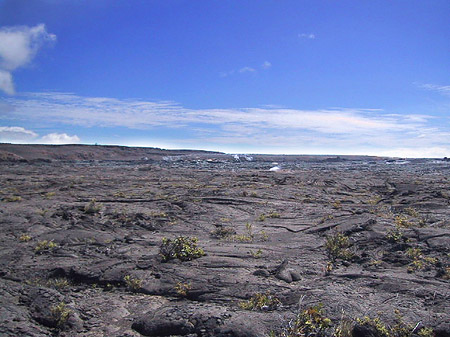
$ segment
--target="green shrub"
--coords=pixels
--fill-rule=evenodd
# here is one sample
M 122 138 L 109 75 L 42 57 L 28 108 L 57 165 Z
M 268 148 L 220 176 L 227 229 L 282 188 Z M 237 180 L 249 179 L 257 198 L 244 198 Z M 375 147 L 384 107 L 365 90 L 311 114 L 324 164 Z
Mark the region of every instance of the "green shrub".
M 332 323 L 330 319 L 324 316 L 322 306 L 321 304 L 318 304 L 302 311 L 297 317 L 290 322 L 286 328 L 285 327 L 279 337 L 315 336 L 320 337 L 331 336 L 336 336 L 333 331 L 331 327 Z
M 260 241 L 266 241 L 270 238 L 269 237 L 265 231 L 263 230 L 258 233 L 254 233 L 253 229 L 253 225 L 247 222 L 246 227 L 246 232 L 241 234 L 227 235 L 229 236 L 227 236 L 223 238 L 228 241 L 241 242 L 253 242 L 256 238 Z
M 402 242 L 400 241 L 404 240 L 404 236 L 403 233 L 400 228 L 396 226 L 396 227 L 388 231 L 386 237 L 390 242 L 397 243 Z
M 427 269 L 436 264 L 439 261 L 435 258 L 429 257 L 424 255 L 421 250 L 420 248 L 409 248 L 406 251 L 406 255 L 412 260 L 411 264 L 408 267 L 408 272 L 412 272 L 418 270 L 422 270 Z
M 44 240 L 43 241 L 39 241 L 35 247 L 35 253 L 42 254 L 46 252 L 50 252 L 57 248 L 58 246 L 57 244 L 52 241 Z
M 137 278 L 134 278 L 129 275 L 126 275 L 124 278 L 125 283 L 129 291 L 136 292 L 142 287 L 142 280 Z
M 18 202 L 22 201 L 22 197 L 18 196 L 9 196 L 11 197 L 7 197 L 3 198 L 3 201 L 8 202 Z
M 198 247 L 197 243 L 199 238 L 194 237 L 193 238 L 180 236 L 175 239 L 171 239 L 163 238 L 161 247 L 160 248 L 160 254 L 164 262 L 174 259 L 178 259 L 182 261 L 189 261 L 206 255 L 203 249 Z
M 191 284 L 190 283 L 186 283 L 178 282 L 175 287 L 175 291 L 176 291 L 178 295 L 185 297 L 192 288 Z
M 343 316 L 337 324 L 333 324 L 331 320 L 325 316 L 321 304 L 319 304 L 302 311 L 293 319 L 287 323 L 280 333 L 273 332 L 269 333 L 271 337 L 310 337 L 314 336 L 321 337 L 351 337 L 356 335 L 360 336 L 364 335 L 374 337 L 409 337 L 413 336 L 428 337 L 434 336 L 433 329 L 426 327 L 421 327 L 404 322 L 403 318 L 399 311 L 395 309 L 395 321 L 393 325 L 389 325 L 384 322 L 378 317 L 372 318 L 368 316 L 354 320 Z
M 401 228 L 408 228 L 412 226 L 413 224 L 409 221 L 408 220 L 406 216 L 402 215 L 397 215 L 399 216 L 396 216 L 394 221 L 396 226 L 396 227 Z
M 262 249 L 259 249 L 255 251 L 251 250 L 250 249 L 249 253 L 253 258 L 257 259 L 261 258 L 263 253 Z
M 269 292 L 264 293 L 257 293 L 250 298 L 249 300 L 238 303 L 240 308 L 246 310 L 250 310 L 269 311 L 277 309 L 281 305 L 281 301 L 274 295 Z
M 22 242 L 27 242 L 31 240 L 33 238 L 29 235 L 27 234 L 23 234 L 19 237 L 19 241 Z
M 412 207 L 407 207 L 409 208 L 405 208 L 404 211 L 409 215 L 415 218 L 418 218 L 420 214 L 417 211 L 417 210 Z
M 71 285 L 68 279 L 64 278 L 57 278 L 49 280 L 46 282 L 47 286 L 52 287 L 58 289 L 63 289 L 68 287 Z
M 337 233 L 327 237 L 326 240 L 325 246 L 329 259 L 334 263 L 338 259 L 349 260 L 353 257 L 353 253 L 348 249 L 350 245 L 348 237 L 341 233 Z
M 357 319 L 357 323 L 361 326 L 368 328 L 368 330 L 373 331 L 375 337 L 390 337 L 390 332 L 387 326 L 383 323 L 379 317 L 373 318 L 371 318 L 367 316 L 365 316 L 365 317 Z
M 61 302 L 57 305 L 52 307 L 51 310 L 52 315 L 55 321 L 58 328 L 62 328 L 66 323 L 68 319 L 72 313 L 72 311 L 65 306 L 67 305 L 63 302 Z

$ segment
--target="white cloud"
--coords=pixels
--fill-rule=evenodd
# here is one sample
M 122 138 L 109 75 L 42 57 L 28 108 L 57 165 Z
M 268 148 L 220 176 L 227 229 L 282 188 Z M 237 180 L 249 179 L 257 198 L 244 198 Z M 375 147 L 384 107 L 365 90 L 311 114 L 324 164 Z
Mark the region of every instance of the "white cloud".
M 0 28 L 0 90 L 2 90 L 9 95 L 14 94 L 14 88 L 11 73 L 18 68 L 26 65 L 30 63 L 44 43 L 56 40 L 56 36 L 47 32 L 44 24 L 40 24 L 33 27 L 24 26 L 4 27 Z
M 70 136 L 65 133 L 60 134 L 56 133 L 52 133 L 42 137 L 42 140 L 41 138 L 43 144 L 57 144 L 55 145 L 64 144 L 72 144 L 79 143 L 80 141 L 79 137 L 75 135 L 74 136 Z
M 262 65 L 262 68 L 265 69 L 269 69 L 272 65 L 269 61 L 265 61 Z
M 248 72 L 253 73 L 251 72 L 256 72 L 256 70 L 254 68 L 246 66 L 247 67 L 244 67 L 240 69 L 239 68 L 239 73 L 244 73 Z
M 418 86 L 421 88 L 428 90 L 437 92 L 443 95 L 450 96 L 450 85 L 445 85 L 427 84 L 419 84 Z
M 0 69 L 0 90 L 3 90 L 6 94 L 11 95 L 13 95 L 15 90 L 14 91 L 14 86 L 11 73 L 7 71 Z
M 6 98 L 0 108 L 0 114 L 3 120 L 49 121 L 60 129 L 61 124 L 89 127 L 119 127 L 131 129 L 152 130 L 179 129 L 177 140 L 178 147 L 187 145 L 202 148 L 202 144 L 210 144 L 220 150 L 222 145 L 258 148 L 265 147 L 267 152 L 290 153 L 323 153 L 324 149 L 329 149 L 328 153 L 348 154 L 352 153 L 363 154 L 399 152 L 406 153 L 403 149 L 443 149 L 450 148 L 450 125 L 435 116 L 413 113 L 406 115 L 387 113 L 377 109 L 343 108 L 335 108 L 312 110 L 291 109 L 274 106 L 254 108 L 204 109 L 188 109 L 174 102 L 164 101 L 123 100 L 110 98 L 84 97 L 65 93 L 33 93 L 11 98 Z M 67 137 L 53 138 L 56 142 L 59 138 L 70 143 L 77 141 Z M 195 133 L 195 139 L 189 140 L 187 133 Z M 442 152 L 441 157 L 450 155 Z
M 75 135 L 70 136 L 65 133 L 51 133 L 41 137 L 35 132 L 31 130 L 26 129 L 22 127 L 12 126 L 14 127 L 0 127 L 0 142 L 9 143 L 22 143 L 45 144 L 70 144 L 79 143 L 80 141 L 79 137 Z
M 38 134 L 30 130 L 28 130 L 22 127 L 0 127 L 0 142 L 11 142 L 30 141 L 38 137 Z
M 133 100 L 122 100 L 107 98 L 89 98 L 63 93 L 36 93 L 18 98 L 5 99 L 8 104 L 2 108 L 4 117 L 19 118 L 25 120 L 32 118 L 73 125 L 88 126 L 102 126 L 106 127 L 121 126 L 137 129 L 146 129 L 159 126 L 172 127 L 182 127 L 192 123 L 200 123 L 214 125 L 221 125 L 231 123 L 237 123 L 257 128 L 293 129 L 308 130 L 317 132 L 339 134 L 353 132 L 360 134 L 372 134 L 382 130 L 404 131 L 414 129 L 415 125 L 426 120 L 426 115 L 419 122 L 406 116 L 383 115 L 376 111 L 368 109 L 340 109 L 302 110 L 279 108 L 206 109 L 187 109 L 178 104 L 169 101 L 157 102 Z
M 315 34 L 311 33 L 302 33 L 298 34 L 299 39 L 300 38 L 309 39 L 314 39 L 316 38 Z
M 257 71 L 254 67 L 246 66 L 237 70 L 235 69 L 225 72 L 220 72 L 219 75 L 221 77 L 227 77 L 236 74 L 252 73 L 256 73 Z M 266 61 L 262 64 L 262 68 L 265 69 L 267 69 L 271 67 L 271 63 L 267 61 Z

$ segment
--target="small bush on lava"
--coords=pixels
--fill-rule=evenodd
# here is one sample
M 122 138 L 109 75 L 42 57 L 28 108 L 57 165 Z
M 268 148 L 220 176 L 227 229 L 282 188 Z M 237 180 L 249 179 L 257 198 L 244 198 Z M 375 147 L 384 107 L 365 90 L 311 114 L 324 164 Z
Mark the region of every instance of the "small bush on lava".
M 129 275 L 126 275 L 124 278 L 125 283 L 129 291 L 136 292 L 142 287 L 142 280 L 137 278 L 134 278 Z
M 51 311 L 53 318 L 55 321 L 58 328 L 62 328 L 66 323 L 68 319 L 72 313 L 72 311 L 65 306 L 67 305 L 63 302 L 61 302 L 57 305 L 52 307 Z
M 171 239 L 163 238 L 161 247 L 160 248 L 160 254 L 164 262 L 174 259 L 178 259 L 182 261 L 188 261 L 199 258 L 206 255 L 203 249 L 197 246 L 198 238 L 194 237 L 193 238 L 180 236 L 175 239 Z
M 325 247 L 329 258 L 333 263 L 338 259 L 349 260 L 353 257 L 353 253 L 348 249 L 350 245 L 349 238 L 345 235 L 341 233 L 337 233 L 327 237 L 326 240 Z
M 299 313 L 295 319 L 291 320 L 286 328 L 284 328 L 282 332 L 279 336 L 282 337 L 313 336 L 321 337 L 330 336 L 336 336 L 333 331 L 331 327 L 332 321 L 324 315 L 322 307 L 323 305 L 319 304 L 308 308 Z
M 269 311 L 277 309 L 281 305 L 281 301 L 274 295 L 269 292 L 264 293 L 257 293 L 250 298 L 249 300 L 238 303 L 241 309 L 248 310 Z
M 43 241 L 39 241 L 35 247 L 35 253 L 40 254 L 42 254 L 46 252 L 50 252 L 57 248 L 58 246 L 57 244 L 52 241 L 44 240 Z

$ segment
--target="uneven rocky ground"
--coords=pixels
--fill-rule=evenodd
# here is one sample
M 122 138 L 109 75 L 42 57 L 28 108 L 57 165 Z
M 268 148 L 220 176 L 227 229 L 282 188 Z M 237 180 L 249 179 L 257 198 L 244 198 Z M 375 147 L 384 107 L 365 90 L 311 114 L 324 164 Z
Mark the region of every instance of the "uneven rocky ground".
M 291 162 L 275 173 L 268 170 L 275 164 L 265 161 L 239 161 L 221 156 L 207 159 L 198 158 L 154 160 L 147 162 L 15 162 L 7 161 L 0 163 L 0 222 L 2 234 L 0 241 L 0 336 L 268 336 L 271 331 L 278 333 L 300 310 L 321 303 L 328 317 L 337 322 L 343 317 L 379 317 L 389 323 L 398 309 L 405 321 L 433 328 L 437 336 L 450 336 L 449 286 L 450 282 L 450 163 L 414 162 L 403 165 L 387 165 L 382 159 L 373 162 L 347 161 Z M 195 237 L 206 255 L 189 261 L 174 259 L 165 262 L 161 254 L 163 238 L 174 239 L 180 236 Z M 278 298 L 280 303 L 245 311 L 243 303 L 257 293 Z

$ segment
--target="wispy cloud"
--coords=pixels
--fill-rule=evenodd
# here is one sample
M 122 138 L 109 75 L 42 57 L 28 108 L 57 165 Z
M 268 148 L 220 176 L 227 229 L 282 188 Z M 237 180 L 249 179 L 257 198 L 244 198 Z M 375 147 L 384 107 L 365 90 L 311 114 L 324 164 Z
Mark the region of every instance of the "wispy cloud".
M 240 69 L 235 69 L 225 72 L 218 73 L 220 77 L 226 77 L 237 74 L 253 73 L 255 74 L 257 73 L 257 69 L 261 69 L 266 70 L 272 67 L 272 63 L 266 60 L 262 63 L 260 67 L 247 66 L 239 68 Z
M 416 84 L 417 86 L 421 88 L 439 93 L 443 95 L 450 96 L 450 85 L 445 85 L 427 84 Z
M 38 137 L 38 134 L 30 130 L 28 130 L 22 127 L 0 127 L 0 140 L 3 141 L 9 140 L 10 141 L 15 141 L 20 140 L 27 141 L 32 140 Z
M 266 61 L 264 63 L 263 61 L 262 67 L 263 69 L 267 69 L 271 68 L 272 64 L 270 63 L 272 62 Z
M 40 24 L 33 27 L 24 26 L 4 27 L 0 28 L 0 90 L 9 95 L 13 95 L 15 92 L 13 81 L 12 72 L 19 68 L 29 64 L 33 59 L 42 45 L 48 42 L 56 40 L 56 36 L 47 32 L 44 24 Z
M 297 37 L 304 39 L 315 39 L 316 37 L 316 35 L 312 33 L 301 33 L 297 35 L 299 36 Z
M 253 73 L 257 71 L 254 68 L 246 66 L 247 67 L 244 67 L 240 69 L 239 68 L 239 73 Z
M 174 102 L 164 101 L 121 100 L 112 98 L 89 98 L 66 93 L 32 93 L 16 98 L 9 98 L 4 101 L 9 104 L 1 106 L 3 118 L 8 118 L 28 120 L 34 118 L 59 123 L 84 126 L 124 126 L 130 128 L 144 129 L 159 126 L 180 127 L 192 123 L 220 124 L 233 123 L 247 124 L 257 127 L 266 127 L 282 129 L 304 129 L 327 133 L 345 133 L 349 132 L 372 133 L 382 130 L 402 131 L 412 129 L 418 123 L 409 116 L 375 114 L 373 109 L 341 109 L 303 110 L 276 108 L 207 109 L 201 109 L 195 110 L 186 108 Z M 421 115 L 421 122 L 427 117 Z
M 386 113 L 377 109 L 341 108 L 310 110 L 291 109 L 279 107 L 244 108 L 236 109 L 190 109 L 170 101 L 121 100 L 112 98 L 92 97 L 84 97 L 66 93 L 32 93 L 4 99 L 5 103 L 0 106 L 0 115 L 4 124 L 20 125 L 20 121 L 47 121 L 47 126 L 52 125 L 57 129 L 61 129 L 61 124 L 83 127 L 116 127 L 145 130 L 180 129 L 178 146 L 185 144 L 216 144 L 218 150 L 221 145 L 236 145 L 252 147 L 266 152 L 321 153 L 327 149 L 329 153 L 364 153 L 388 151 L 392 153 L 397 148 L 417 156 L 426 156 L 414 150 L 430 148 L 450 150 L 450 127 L 446 124 L 437 122 L 435 117 L 422 114 L 399 115 Z M 59 139 L 70 141 L 63 135 L 59 138 L 48 135 L 55 141 Z M 195 138 L 189 139 L 187 134 L 191 134 L 195 128 Z
M 48 134 L 42 137 L 39 137 L 39 134 L 31 130 L 26 129 L 22 127 L 13 126 L 11 127 L 0 127 L 0 142 L 17 143 L 27 143 L 50 144 L 72 144 L 80 142 L 80 138 L 76 135 L 70 136 L 65 133 L 54 133 Z

